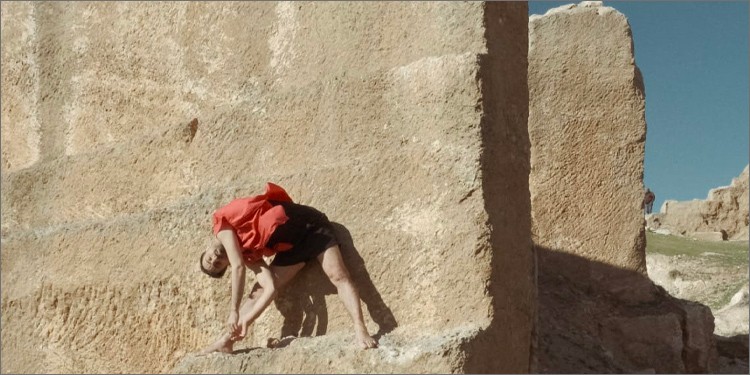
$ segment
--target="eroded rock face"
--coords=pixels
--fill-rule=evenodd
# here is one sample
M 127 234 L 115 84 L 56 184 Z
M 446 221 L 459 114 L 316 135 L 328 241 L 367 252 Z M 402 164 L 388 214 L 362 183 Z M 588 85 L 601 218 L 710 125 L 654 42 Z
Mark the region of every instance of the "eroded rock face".
M 526 80 L 527 4 L 515 3 L 3 3 L 2 254 L 2 372 L 211 372 L 214 360 L 185 356 L 213 340 L 223 327 L 229 300 L 229 279 L 212 280 L 198 271 L 198 257 L 210 235 L 210 213 L 233 198 L 260 193 L 267 180 L 279 183 L 298 202 L 317 207 L 337 223 L 346 262 L 359 289 L 369 329 L 383 339 L 382 348 L 362 355 L 350 351 L 343 357 L 358 358 L 345 372 L 528 372 L 534 302 L 533 256 L 531 252 Z M 240 368 L 221 368 L 228 372 L 328 372 L 329 368 L 302 359 L 337 357 L 350 346 L 351 320 L 318 266 L 310 265 L 258 322 L 244 345 L 261 348 L 269 337 L 325 335 L 279 349 L 252 351 L 235 358 Z M 301 344 L 318 341 L 332 351 L 315 352 Z M 428 349 L 411 343 L 432 342 Z
M 748 196 L 750 189 L 748 183 L 748 166 L 746 166 L 739 176 L 733 179 L 730 185 L 711 189 L 708 194 L 706 200 L 679 201 L 668 200 L 663 203 L 659 213 L 651 215 L 647 218 L 647 226 L 653 230 L 668 230 L 672 233 L 703 239 L 709 238 L 714 240 L 739 239 L 746 240 L 748 235 L 748 209 L 749 205 Z
M 713 317 L 708 307 L 687 305 L 670 296 L 648 279 L 646 272 L 644 221 L 642 213 L 644 143 L 646 134 L 644 88 L 640 73 L 635 63 L 631 31 L 625 16 L 599 2 L 581 2 L 552 9 L 542 16 L 532 15 L 529 24 L 529 133 L 531 145 L 531 164 L 530 183 L 532 210 L 532 231 L 539 262 L 539 372 L 710 372 L 717 361 L 713 341 Z

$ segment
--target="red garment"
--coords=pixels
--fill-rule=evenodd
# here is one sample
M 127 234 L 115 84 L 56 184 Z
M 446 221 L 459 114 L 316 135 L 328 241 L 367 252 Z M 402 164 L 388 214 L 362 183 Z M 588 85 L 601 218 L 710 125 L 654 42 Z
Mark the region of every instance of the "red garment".
M 291 249 L 293 245 L 285 243 L 278 243 L 272 250 L 266 247 L 267 243 L 277 226 L 286 223 L 288 218 L 282 206 L 272 206 L 269 200 L 292 202 L 292 200 L 284 189 L 268 181 L 265 194 L 236 199 L 215 211 L 213 215 L 213 230 L 215 235 L 223 229 L 232 229 L 237 235 L 243 256 L 247 262 L 253 262 L 258 260 L 263 256 L 271 256 L 277 252 Z

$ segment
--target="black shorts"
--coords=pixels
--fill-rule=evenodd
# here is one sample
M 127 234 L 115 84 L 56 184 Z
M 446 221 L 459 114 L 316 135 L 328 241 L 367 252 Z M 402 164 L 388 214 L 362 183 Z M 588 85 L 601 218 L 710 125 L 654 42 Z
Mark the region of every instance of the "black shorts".
M 338 244 L 332 225 L 325 214 L 311 207 L 294 203 L 271 201 L 273 205 L 282 205 L 289 220 L 275 229 L 268 242 L 267 247 L 271 248 L 279 242 L 291 243 L 293 247 L 289 250 L 277 253 L 271 265 L 282 266 L 287 266 L 300 263 L 305 263 L 315 258 L 327 249 Z

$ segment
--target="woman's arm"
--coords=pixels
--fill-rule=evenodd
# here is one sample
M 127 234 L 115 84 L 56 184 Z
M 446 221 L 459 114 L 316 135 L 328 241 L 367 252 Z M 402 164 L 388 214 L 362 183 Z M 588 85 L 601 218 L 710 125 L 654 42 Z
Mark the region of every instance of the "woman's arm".
M 255 274 L 257 281 L 262 288 L 262 292 L 253 305 L 251 309 L 240 317 L 241 332 L 239 336 L 241 338 L 246 335 L 247 328 L 270 304 L 276 296 L 277 294 L 274 276 L 265 261 L 261 258 L 260 260 L 249 265 L 248 266 Z
M 232 283 L 232 287 L 229 317 L 227 323 L 231 334 L 235 333 L 239 327 L 238 324 L 238 313 L 242 296 L 244 291 L 245 281 L 245 266 L 242 257 L 238 239 L 234 231 L 230 229 L 223 229 L 217 233 L 217 237 L 224 247 L 230 264 Z

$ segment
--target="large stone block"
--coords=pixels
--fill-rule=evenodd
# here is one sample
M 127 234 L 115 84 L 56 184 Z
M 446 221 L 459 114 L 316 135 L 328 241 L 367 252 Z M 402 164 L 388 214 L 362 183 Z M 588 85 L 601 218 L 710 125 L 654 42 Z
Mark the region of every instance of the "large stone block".
M 116 3 L 72 2 L 68 3 L 41 3 L 36 6 L 41 15 L 40 24 L 39 59 L 46 64 L 47 72 L 43 90 L 47 89 L 45 107 L 49 121 L 57 124 L 58 137 L 50 139 L 59 153 L 72 154 L 86 153 L 93 149 L 110 146 L 129 140 L 151 130 L 187 117 L 205 117 L 219 106 L 240 106 L 256 107 L 261 99 L 264 75 L 270 56 L 267 40 L 276 17 L 271 3 L 163 3 L 141 2 L 138 6 Z
M 29 160 L 20 168 L 4 168 L 2 184 L 2 326 L 3 372 L 213 372 L 217 357 L 187 357 L 220 333 L 229 300 L 229 280 L 210 280 L 198 271 L 197 258 L 210 235 L 211 212 L 236 197 L 259 193 L 268 180 L 284 186 L 296 201 L 317 207 L 336 223 L 343 255 L 362 296 L 368 328 L 382 339 L 382 348 L 362 353 L 350 349 L 351 321 L 320 267 L 310 264 L 256 323 L 244 345 L 262 348 L 269 337 L 309 336 L 280 349 L 244 350 L 221 366 L 227 372 L 481 372 L 528 372 L 535 289 L 530 234 L 526 77 L 527 11 L 526 3 L 327 3 L 35 3 L 12 11 L 32 13 L 39 37 L 31 39 L 10 33 L 15 56 L 33 56 L 43 68 L 38 96 L 18 99 L 29 107 L 39 97 L 41 156 L 32 158 L 12 149 L 2 160 Z M 335 357 L 352 359 L 351 366 L 326 367 Z M 11 119 L 10 129 L 22 129 L 21 117 Z
M 272 74 L 274 82 L 283 88 L 292 89 L 310 82 L 323 75 L 341 75 L 358 77 L 373 70 L 401 67 L 423 58 L 463 53 L 467 51 L 486 52 L 484 21 L 484 5 L 480 3 L 466 3 L 447 6 L 441 4 L 427 3 L 414 4 L 397 2 L 393 3 L 371 4 L 325 2 L 303 5 L 292 2 L 278 2 L 274 8 L 276 19 L 268 44 L 271 54 L 268 72 Z
M 605 322 L 602 329 L 602 338 L 606 346 L 610 347 L 616 353 L 622 355 L 622 360 L 630 361 L 644 370 L 650 369 L 658 373 L 685 373 L 685 367 L 682 360 L 682 354 L 684 345 L 679 316 L 673 313 L 662 315 L 641 316 L 633 318 L 615 318 Z
M 552 251 L 575 255 L 593 261 L 645 274 L 645 236 L 641 209 L 644 147 L 646 130 L 645 115 L 645 97 L 642 79 L 634 59 L 631 31 L 625 16 L 609 7 L 601 6 L 600 2 L 585 2 L 580 5 L 568 5 L 551 10 L 542 16 L 532 15 L 529 24 L 529 135 L 531 143 L 531 165 L 530 182 L 534 239 L 536 244 Z M 628 282 L 597 271 L 594 266 L 570 271 L 568 276 L 586 283 L 613 289 Z M 566 265 L 558 265 L 547 271 L 565 273 Z
M 717 355 L 716 342 L 713 337 L 714 327 L 714 318 L 710 310 L 707 306 L 687 301 L 680 303 L 684 313 L 683 335 L 685 347 L 683 357 L 686 371 L 690 373 L 706 373 L 710 372 L 716 368 Z
M 554 372 L 560 367 L 570 372 L 710 372 L 715 354 L 712 317 L 707 307 L 682 303 L 655 286 L 646 273 L 644 219 L 641 206 L 643 195 L 643 163 L 646 128 L 644 114 L 645 96 L 642 79 L 635 63 L 630 27 L 622 14 L 594 0 L 553 8 L 542 16 L 530 17 L 529 65 L 531 168 L 530 181 L 534 243 L 539 255 L 540 341 L 544 346 L 539 352 L 545 368 Z

